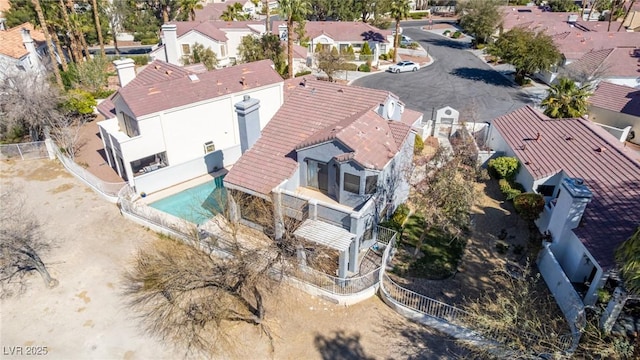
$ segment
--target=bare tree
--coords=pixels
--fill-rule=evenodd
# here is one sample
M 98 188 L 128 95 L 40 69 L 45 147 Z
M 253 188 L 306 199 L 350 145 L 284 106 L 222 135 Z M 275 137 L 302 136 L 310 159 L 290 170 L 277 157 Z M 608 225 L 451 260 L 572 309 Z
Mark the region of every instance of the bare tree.
M 330 82 L 334 81 L 333 77 L 336 72 L 344 68 L 345 61 L 344 57 L 340 55 L 336 47 L 331 47 L 331 49 L 325 48 L 319 48 L 315 55 L 316 59 L 317 68 L 325 72 L 327 75 Z
M 72 159 L 79 147 L 79 130 L 90 116 L 83 115 L 70 108 L 65 111 L 65 104 L 73 104 L 77 106 L 88 106 L 95 105 L 95 100 L 89 101 L 80 97 L 79 93 L 73 91 L 61 96 L 59 89 L 50 85 L 42 75 L 22 72 L 17 72 L 6 77 L 3 84 L 4 92 L 0 98 L 0 113 L 4 114 L 0 120 L 0 126 L 4 132 L 17 128 L 27 129 L 31 135 L 32 140 L 39 140 L 49 135 Z
M 215 194 L 218 214 L 214 216 L 207 229 L 200 228 L 189 241 L 184 241 L 165 238 L 159 239 L 139 251 L 132 266 L 124 276 L 125 294 L 128 298 L 128 304 L 139 313 L 146 331 L 185 350 L 185 355 L 208 355 L 233 351 L 235 345 L 228 333 L 233 323 L 240 323 L 252 326 L 265 336 L 273 350 L 273 336 L 266 317 L 264 298 L 275 293 L 281 278 L 275 275 L 285 269 L 283 253 L 275 243 L 257 231 L 248 228 L 233 220 L 228 206 L 221 207 L 225 194 L 222 189 Z M 242 201 L 251 199 L 238 197 L 234 200 L 246 208 L 252 206 Z M 261 207 L 262 203 L 255 203 L 257 213 Z
M 5 186 L 0 194 L 0 200 L 2 207 L 0 214 L 0 286 L 2 290 L 0 297 L 9 296 L 24 291 L 26 287 L 26 275 L 34 270 L 40 274 L 46 285 L 50 288 L 57 286 L 58 281 L 52 278 L 40 256 L 50 249 L 51 243 L 42 233 L 41 225 L 35 216 L 26 207 L 23 199 L 19 197 L 20 192 L 11 186 Z

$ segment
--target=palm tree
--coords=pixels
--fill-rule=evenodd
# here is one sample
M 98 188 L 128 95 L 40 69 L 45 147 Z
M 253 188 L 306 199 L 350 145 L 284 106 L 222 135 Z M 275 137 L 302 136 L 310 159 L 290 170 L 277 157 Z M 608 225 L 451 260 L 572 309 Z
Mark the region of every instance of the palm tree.
M 85 54 L 87 57 L 89 53 L 88 48 L 83 31 L 81 30 L 79 25 L 80 21 L 79 17 L 75 9 L 73 0 L 67 0 L 66 5 L 69 10 L 71 14 L 70 19 L 71 26 L 76 37 L 79 41 L 79 45 L 83 47 L 79 51 L 80 53 L 80 57 L 79 61 L 83 61 Z
M 266 33 L 269 33 L 270 31 L 270 15 L 269 0 L 264 0 L 264 6 L 266 17 Z
M 393 61 L 397 62 L 398 55 L 398 51 L 400 35 L 400 21 L 407 18 L 410 11 L 410 6 L 408 0 L 394 0 L 391 4 L 390 13 L 391 17 L 395 20 L 395 26 L 394 49 L 394 57 Z
M 294 71 L 293 66 L 293 47 L 294 43 L 292 35 L 294 31 L 294 21 L 303 21 L 307 15 L 311 12 L 311 6 L 308 0 L 279 0 L 279 11 L 282 18 L 286 19 L 287 33 L 288 72 L 288 77 L 293 78 Z
M 99 15 L 97 0 L 92 0 L 92 7 L 97 35 L 101 51 L 101 56 L 106 56 L 104 45 L 104 41 L 103 39 L 100 20 Z
M 178 7 L 179 12 L 183 14 L 188 14 L 188 19 L 192 20 L 190 21 L 195 21 L 196 15 L 195 9 L 201 9 L 204 7 L 200 4 L 200 0 L 179 0 Z
M 558 82 L 554 85 L 550 86 L 547 97 L 540 103 L 544 109 L 544 114 L 552 118 L 573 118 L 582 116 L 586 114 L 588 106 L 587 99 L 591 94 L 589 84 L 578 87 L 574 81 L 568 78 L 558 78 Z
M 634 234 L 619 247 L 616 251 L 616 259 L 620 267 L 626 290 L 632 293 L 640 294 L 640 226 L 638 226 Z
M 69 48 L 71 55 L 72 59 L 76 62 L 80 62 L 82 58 L 81 53 L 79 50 L 80 46 L 78 44 L 79 42 L 75 35 L 74 29 L 72 28 L 70 18 L 63 0 L 59 0 L 60 8 L 63 16 L 64 22 L 66 28 L 66 32 L 69 38 Z
M 44 33 L 51 62 L 57 84 L 60 89 L 64 89 L 61 76 L 55 55 L 54 48 L 52 44 L 52 40 L 48 30 L 47 24 L 45 20 L 44 14 L 39 0 L 32 0 L 43 34 Z
M 223 20 L 228 21 L 232 21 L 245 20 L 246 18 L 244 14 L 244 11 L 241 3 L 235 3 L 231 5 L 228 5 L 225 11 L 224 10 L 220 17 Z

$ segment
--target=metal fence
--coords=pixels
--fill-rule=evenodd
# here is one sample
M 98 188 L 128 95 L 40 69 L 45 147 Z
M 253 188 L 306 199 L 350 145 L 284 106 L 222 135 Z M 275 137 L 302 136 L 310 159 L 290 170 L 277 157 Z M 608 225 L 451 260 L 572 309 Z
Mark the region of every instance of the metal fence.
M 466 311 L 415 292 L 407 289 L 397 284 L 387 275 L 386 271 L 390 266 L 396 250 L 397 240 L 394 235 L 389 241 L 383 255 L 380 276 L 380 289 L 381 295 L 402 307 L 437 319 L 472 331 L 494 342 L 502 344 L 509 344 L 516 336 L 525 343 L 533 345 L 540 344 L 551 352 L 560 351 L 573 351 L 574 338 L 573 334 L 564 334 L 553 338 L 541 336 L 523 331 L 514 330 L 512 334 L 506 334 L 490 329 L 483 329 L 474 324 L 473 316 Z
M 0 160 L 15 159 L 25 160 L 30 159 L 37 159 L 48 158 L 49 154 L 46 146 L 45 141 L 34 142 L 13 144 L 4 144 L 0 145 Z
M 379 267 L 364 275 L 350 278 L 341 278 L 329 275 L 306 266 L 299 266 L 291 275 L 295 278 L 305 283 L 328 292 L 337 295 L 349 295 L 359 293 L 376 285 L 379 280 L 380 267 Z

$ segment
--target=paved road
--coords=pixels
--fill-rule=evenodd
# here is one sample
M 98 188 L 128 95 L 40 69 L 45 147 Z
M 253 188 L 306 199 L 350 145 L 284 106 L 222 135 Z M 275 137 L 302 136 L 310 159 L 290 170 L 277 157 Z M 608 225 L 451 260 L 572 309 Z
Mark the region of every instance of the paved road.
M 430 119 L 434 109 L 450 106 L 461 112 L 461 120 L 472 121 L 467 114 L 474 109 L 477 114 L 476 122 L 488 121 L 532 102 L 529 93 L 521 91 L 502 75 L 494 70 L 468 50 L 468 44 L 460 43 L 429 32 L 423 31 L 418 27 L 413 27 L 403 24 L 404 33 L 422 45 L 435 60 L 433 64 L 414 73 L 406 73 L 398 74 L 384 73 L 367 76 L 354 81 L 354 85 L 391 91 L 398 96 L 410 108 L 424 113 L 426 119 Z

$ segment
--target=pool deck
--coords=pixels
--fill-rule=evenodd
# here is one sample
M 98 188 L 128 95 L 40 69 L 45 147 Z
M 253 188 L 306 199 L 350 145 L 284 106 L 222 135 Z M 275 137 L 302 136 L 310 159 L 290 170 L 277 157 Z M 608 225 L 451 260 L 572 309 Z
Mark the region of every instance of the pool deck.
M 147 195 L 145 198 L 141 198 L 138 200 L 147 205 L 154 202 L 167 197 L 178 193 L 193 187 L 212 181 L 216 178 L 224 175 L 229 171 L 223 168 L 222 170 L 197 177 L 192 179 L 173 186 Z

